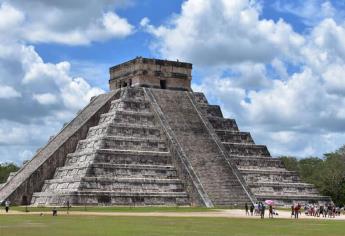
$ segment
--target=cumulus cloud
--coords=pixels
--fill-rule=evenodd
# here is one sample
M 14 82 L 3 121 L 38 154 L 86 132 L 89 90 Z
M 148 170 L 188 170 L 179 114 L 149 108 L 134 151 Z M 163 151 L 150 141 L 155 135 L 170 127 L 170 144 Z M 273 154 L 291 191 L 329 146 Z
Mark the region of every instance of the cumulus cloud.
M 175 17 L 166 25 L 155 26 L 150 23 L 148 18 L 143 18 L 140 25 L 148 32 L 155 36 L 157 40 L 152 45 L 164 58 L 187 60 L 199 65 L 227 65 L 242 62 L 246 62 L 265 63 L 271 61 L 276 55 L 283 55 L 289 57 L 293 57 L 299 47 L 303 44 L 304 40 L 300 35 L 294 32 L 290 25 L 285 22 L 282 18 L 276 22 L 272 20 L 260 19 L 260 5 L 243 0 L 232 0 L 234 1 L 220 0 L 215 1 L 207 0 L 190 0 L 182 3 L 181 13 Z
M 0 122 L 0 162 L 16 162 L 20 164 L 25 160 L 31 159 L 38 149 L 48 142 L 49 136 L 57 132 L 62 126 L 60 122 L 56 120 L 51 119 L 48 125 L 48 118 L 46 123 L 42 123 L 44 122 L 25 124 L 19 122 L 1 119 Z
M 77 112 L 89 102 L 90 98 L 105 91 L 92 85 L 82 77 L 73 75 L 70 61 L 65 61 L 54 63 L 49 63 L 44 61 L 31 44 L 33 42 L 52 42 L 70 44 L 87 44 L 93 41 L 102 41 L 110 38 L 125 37 L 133 32 L 133 28 L 125 19 L 120 17 L 108 7 L 112 7 L 119 3 L 114 1 L 91 1 L 87 4 L 82 1 L 45 1 L 35 0 L 28 2 L 14 0 L 10 2 L 0 0 L 0 119 L 0 162 L 7 161 L 14 161 L 19 162 L 26 159 L 47 141 L 49 137 L 62 128 L 63 123 L 67 122 L 73 118 Z
M 40 104 L 45 105 L 55 104 L 57 102 L 57 98 L 54 94 L 48 93 L 44 93 L 42 94 L 33 94 L 33 99 L 39 102 Z
M 182 6 L 180 14 L 174 15 L 169 23 L 157 26 L 151 25 L 148 17 L 141 20 L 141 27 L 154 36 L 153 47 L 160 55 L 169 58 L 181 58 L 197 64 L 197 68 L 212 67 L 203 71 L 200 80 L 193 83 L 193 89 L 205 92 L 210 101 L 221 105 L 226 116 L 236 118 L 242 130 L 251 131 L 257 142 L 267 144 L 274 156 L 287 154 L 300 156 L 317 155 L 334 150 L 343 144 L 345 133 L 345 79 L 344 75 L 345 61 L 345 50 L 342 40 L 345 36 L 345 25 L 336 21 L 337 13 L 328 0 L 321 5 L 323 16 L 313 23 L 311 28 L 303 34 L 295 32 L 292 27 L 282 19 L 275 21 L 264 19 L 261 15 L 262 6 L 245 0 L 227 1 L 208 1 L 188 0 Z M 304 11 L 313 14 L 311 10 Z M 310 8 L 315 5 L 304 6 Z
M 104 92 L 102 89 L 92 86 L 84 79 L 80 77 L 72 77 L 70 74 L 70 63 L 66 61 L 54 64 L 52 63 L 45 63 L 32 46 L 28 46 L 17 43 L 2 45 L 0 42 L 0 47 L 6 47 L 6 50 L 0 50 L 0 108 L 0 145 L 6 145 L 6 149 L 18 152 L 15 157 L 11 151 L 11 158 L 16 161 L 20 160 L 19 152 L 24 152 L 26 150 L 33 151 L 43 144 L 50 136 L 58 131 L 63 126 L 61 125 L 74 117 L 77 111 L 83 107 L 89 102 L 90 98 Z M 9 160 L 8 156 L 1 156 L 0 161 Z M 15 150 L 10 148 L 16 146 Z M 6 82 L 8 85 L 1 85 Z
M 289 1 L 275 0 L 272 4 L 275 9 L 279 12 L 292 14 L 300 18 L 302 22 L 306 25 L 311 26 L 318 24 L 326 18 L 332 18 L 338 21 L 342 21 L 345 15 L 345 11 L 341 9 L 345 6 L 343 1 L 333 1 L 337 5 L 333 5 L 332 1 L 325 0 L 301 0 Z
M 21 94 L 13 88 L 8 86 L 1 86 L 0 84 L 0 99 L 8 99 L 12 98 L 21 97 Z
M 3 109 L 0 112 L 0 119 L 15 120 L 19 122 L 29 122 L 33 119 L 43 119 L 48 116 L 55 116 L 55 114 L 64 111 L 65 116 L 61 118 L 60 122 L 70 119 L 75 112 L 86 104 L 91 97 L 104 92 L 102 89 L 91 86 L 85 79 L 78 77 L 72 77 L 70 74 L 70 63 L 66 61 L 54 64 L 52 63 L 45 63 L 32 46 L 27 46 L 16 43 L 11 44 L 6 44 L 6 51 L 0 50 L 0 84 L 6 82 L 7 86 L 0 86 L 0 98 L 7 98 L 5 99 L 0 99 L 0 105 Z M 0 43 L 0 47 L 5 46 Z
M 73 45 L 78 45 L 89 44 L 95 41 L 104 41 L 113 38 L 122 38 L 134 33 L 134 26 L 129 23 L 126 19 L 119 16 L 113 11 L 114 7 L 124 1 L 108 0 L 101 1 L 95 0 L 88 1 L 87 4 L 83 1 L 78 0 L 68 1 L 50 1 L 34 0 L 29 2 L 25 1 L 13 0 L 9 2 L 0 1 L 0 15 L 1 19 L 5 19 L 0 24 L 0 33 L 3 37 L 8 39 L 8 35 L 4 33 L 9 30 L 10 34 L 15 35 L 17 39 L 21 39 L 33 43 L 48 43 L 50 42 Z

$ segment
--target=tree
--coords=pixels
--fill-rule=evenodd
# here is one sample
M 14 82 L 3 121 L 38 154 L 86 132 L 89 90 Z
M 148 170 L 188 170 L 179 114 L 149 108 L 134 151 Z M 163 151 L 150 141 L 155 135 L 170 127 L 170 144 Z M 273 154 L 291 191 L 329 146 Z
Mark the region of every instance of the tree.
M 298 162 L 297 158 L 289 156 L 282 156 L 278 158 L 283 162 L 283 163 L 286 169 L 290 171 L 297 171 L 298 169 Z
M 344 156 L 345 154 L 345 145 L 341 146 L 338 150 L 337 149 L 335 153 L 337 153 Z
M 19 167 L 17 166 L 13 163 L 2 163 L 4 164 L 0 164 L 0 183 L 2 183 L 6 182 L 7 179 L 10 173 L 10 172 L 14 172 L 18 171 Z
M 322 170 L 320 173 L 320 182 L 319 189 L 322 194 L 331 196 L 333 201 L 338 205 L 345 205 L 345 154 L 340 154 L 336 152 L 334 153 L 325 154 L 324 165 Z
M 299 160 L 298 168 L 298 172 L 302 180 L 306 182 L 312 183 L 318 186 L 320 182 L 320 176 L 319 171 L 323 169 L 323 159 L 316 157 L 310 157 Z
M 302 181 L 309 183 L 314 184 L 321 194 L 326 196 L 330 196 L 335 204 L 341 206 L 345 205 L 345 146 L 343 146 L 336 151 L 336 152 L 324 154 L 323 158 L 314 157 L 310 157 L 302 159 L 298 159 L 294 157 L 284 156 L 280 157 L 285 166 L 288 170 L 297 171 Z

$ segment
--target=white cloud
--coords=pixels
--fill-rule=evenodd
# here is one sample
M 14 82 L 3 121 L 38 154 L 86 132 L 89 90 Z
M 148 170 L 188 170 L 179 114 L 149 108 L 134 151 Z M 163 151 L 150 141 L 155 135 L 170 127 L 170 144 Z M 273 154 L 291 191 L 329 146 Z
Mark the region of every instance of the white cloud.
M 102 89 L 92 86 L 84 79 L 80 77 L 72 77 L 70 72 L 71 68 L 70 63 L 66 61 L 54 64 L 52 63 L 45 63 L 32 46 L 28 46 L 17 43 L 10 43 L 2 44 L 0 41 L 0 47 L 7 50 L 0 50 L 0 84 L 7 82 L 6 86 L 0 85 L 0 143 L 2 156 L 0 156 L 0 162 L 10 160 L 20 162 L 24 157 L 20 154 L 27 150 L 33 152 L 40 147 L 54 134 L 61 128 L 63 123 L 67 122 L 75 116 L 76 112 L 86 105 L 92 97 L 104 92 Z
M 103 19 L 103 24 L 105 28 L 111 34 L 118 37 L 124 37 L 131 34 L 133 31 L 133 26 L 129 24 L 127 20 L 119 17 L 119 16 L 112 12 L 107 12 L 109 13 L 104 14 Z
M 275 56 L 280 55 L 288 57 L 293 57 L 297 53 L 297 49 L 303 44 L 304 40 L 300 35 L 294 32 L 290 25 L 286 23 L 281 19 L 276 22 L 266 19 L 260 19 L 260 5 L 251 3 L 246 0 L 233 0 L 233 1 L 221 0 L 213 1 L 209 0 L 190 0 L 183 3 L 180 14 L 172 18 L 169 24 L 156 27 L 150 24 L 148 18 L 142 18 L 141 25 L 148 32 L 155 36 L 157 40 L 153 43 L 153 47 L 165 58 L 187 60 L 199 65 L 227 65 L 242 62 L 266 63 L 271 61 Z
M 12 85 L 16 86 L 17 92 L 14 93 L 15 90 L 7 86 L 5 90 L 17 96 L 21 94 L 24 96 L 30 96 L 34 99 L 42 104 L 49 104 L 58 103 L 68 109 L 73 110 L 80 107 L 88 102 L 91 97 L 104 91 L 98 88 L 92 86 L 86 81 L 83 78 L 70 76 L 70 63 L 66 61 L 54 64 L 52 63 L 45 63 L 42 59 L 36 52 L 32 46 L 26 46 L 18 44 L 7 44 L 6 46 L 7 50 L 4 52 L 0 52 L 0 65 L 11 62 L 10 67 L 3 67 L 0 73 L 11 74 L 6 71 L 12 71 L 11 66 L 18 70 L 16 74 L 12 75 L 12 80 L 8 81 Z M 7 59 L 7 55 L 15 55 L 9 59 Z M 72 100 L 78 101 L 78 103 L 69 102 Z
M 307 68 L 300 73 L 296 73 L 285 80 L 271 80 L 271 87 L 259 90 L 248 90 L 235 82 L 239 77 L 208 77 L 204 79 L 201 84 L 192 86 L 195 91 L 203 91 L 212 103 L 221 105 L 224 116 L 236 119 L 241 130 L 251 132 L 256 142 L 262 144 L 267 144 L 270 150 L 273 155 L 295 155 L 300 156 L 317 155 L 334 150 L 343 144 L 343 139 L 338 138 L 345 136 L 345 128 L 344 124 L 345 118 L 345 95 L 335 95 L 330 93 L 327 86 L 325 86 L 321 77 L 314 75 L 310 69 Z M 327 143 L 325 140 L 327 136 Z
M 345 37 L 345 25 L 335 20 L 339 14 L 328 1 L 321 5 L 322 17 L 313 22 L 311 29 L 302 34 L 296 33 L 291 26 L 282 20 L 275 22 L 261 18 L 261 7 L 246 0 L 228 1 L 207 1 L 189 0 L 184 3 L 180 14 L 174 15 L 168 24 L 152 26 L 147 18 L 142 19 L 141 26 L 154 37 L 153 45 L 159 54 L 167 58 L 181 58 L 197 64 L 197 69 L 202 67 L 201 80 L 193 82 L 193 90 L 205 92 L 210 101 L 221 105 L 226 116 L 236 118 L 242 130 L 251 131 L 257 142 L 267 144 L 273 155 L 282 155 L 286 154 L 299 156 L 316 155 L 332 151 L 344 144 L 345 130 L 345 49 L 343 41 Z M 305 5 L 305 14 L 314 14 L 314 5 Z
M 48 43 L 50 42 L 73 45 L 80 45 L 89 44 L 95 41 L 103 41 L 114 38 L 122 38 L 134 33 L 134 26 L 129 23 L 126 19 L 119 16 L 114 12 L 110 10 L 119 4 L 120 1 L 112 0 L 90 0 L 86 5 L 84 1 L 75 0 L 71 1 L 46 1 L 36 0 L 28 2 L 14 0 L 10 2 L 3 1 L 0 6 L 0 19 L 5 19 L 0 22 L 0 38 L 10 39 L 14 36 L 19 39 L 35 43 Z
M 78 74 L 78 69 L 72 68 L 70 62 L 64 61 L 57 63 L 46 63 L 30 44 L 32 42 L 50 42 L 70 44 L 86 44 L 96 41 L 103 41 L 107 39 L 125 37 L 133 32 L 134 27 L 128 23 L 126 19 L 120 17 L 113 11 L 113 7 L 117 7 L 124 2 L 106 0 L 102 1 L 90 0 L 86 5 L 84 1 L 77 0 L 71 1 L 49 1 L 33 0 L 29 2 L 25 1 L 0 1 L 0 118 L 0 161 L 14 161 L 19 162 L 31 155 L 62 127 L 63 123 L 67 122 L 75 116 L 76 112 L 86 105 L 92 97 L 104 92 L 104 90 L 92 85 Z
M 300 18 L 303 23 L 308 26 L 313 26 L 318 24 L 326 18 L 332 18 L 339 22 L 343 21 L 345 15 L 345 11 L 343 10 L 344 4 L 342 1 L 335 1 L 336 6 L 333 5 L 331 1 L 325 0 L 303 0 L 287 1 L 277 0 L 273 3 L 273 7 L 279 12 L 288 13 L 296 16 Z
M 84 79 L 79 77 L 80 78 L 75 78 L 69 83 L 61 90 L 63 93 L 63 100 L 65 105 L 73 109 L 77 109 L 80 108 L 81 101 L 84 105 L 90 101 L 90 98 L 104 92 L 103 90 L 96 87 L 91 87 Z
M 56 96 L 50 93 L 44 93 L 42 94 L 33 94 L 33 99 L 37 100 L 40 104 L 45 105 L 49 105 L 57 103 L 58 101 Z
M 5 99 L 16 98 L 21 97 L 21 94 L 13 88 L 8 86 L 1 86 L 0 84 L 0 99 Z
M 55 118 L 53 122 L 47 123 L 48 119 L 44 118 L 44 122 L 40 122 L 28 124 L 24 124 L 20 122 L 6 120 L 0 119 L 0 163 L 7 162 L 15 162 L 18 164 L 22 164 L 23 161 L 31 159 L 38 149 L 40 148 L 48 142 L 50 136 L 56 133 L 60 129 L 62 128 L 62 124 Z
M 326 18 L 319 24 L 313 28 L 310 38 L 309 43 L 309 47 L 305 49 L 308 52 L 314 51 L 313 52 L 318 55 L 314 55 L 319 59 L 319 63 L 316 63 L 315 66 L 320 66 L 320 68 L 323 68 L 322 64 L 329 61 L 334 62 L 334 60 L 338 58 L 345 61 L 345 46 L 343 42 L 345 35 L 345 29 L 344 25 L 339 25 L 332 19 Z M 307 58 L 311 64 L 314 63 L 313 58 Z M 321 65 L 318 64 L 321 63 Z
M 1 18 L 0 25 L 0 30 L 8 29 L 12 27 L 16 27 L 16 26 L 24 21 L 24 14 L 20 11 L 14 8 L 10 5 L 8 3 L 4 3 L 0 5 L 0 20 Z

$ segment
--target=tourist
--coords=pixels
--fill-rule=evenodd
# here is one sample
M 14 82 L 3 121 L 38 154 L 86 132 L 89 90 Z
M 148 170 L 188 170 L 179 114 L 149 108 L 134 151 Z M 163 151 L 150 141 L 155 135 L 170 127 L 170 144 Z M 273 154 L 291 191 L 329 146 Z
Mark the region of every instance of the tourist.
M 254 208 L 253 202 L 250 207 L 250 212 L 251 216 L 253 216 Z
M 260 209 L 261 207 L 260 211 L 261 215 L 260 213 L 261 216 L 261 219 L 264 219 L 265 211 L 265 205 L 261 203 L 261 205 Z
M 68 199 L 66 203 L 67 209 L 67 215 L 69 215 L 69 210 L 71 206 L 70 207 L 70 203 Z
M 327 212 L 328 207 L 327 203 L 326 206 L 324 208 L 323 217 L 326 218 L 327 216 L 327 214 L 328 210 Z
M 315 207 L 313 204 L 311 207 L 311 214 L 309 215 L 314 216 L 315 216 Z
M 322 213 L 322 217 L 324 217 L 324 207 L 322 204 L 319 209 L 319 217 Z
M 245 203 L 245 208 L 246 216 L 250 214 L 249 213 L 248 205 L 249 204 Z
M 298 203 L 294 208 L 294 213 L 295 219 L 298 219 L 300 213 L 301 205 Z
M 327 208 L 327 213 L 329 218 L 331 218 L 333 214 L 332 211 L 333 213 L 332 209 L 332 205 L 330 203 Z
M 316 206 L 315 209 L 315 217 L 319 217 L 320 215 L 319 206 Z
M 257 203 L 254 204 L 255 210 L 255 215 L 259 215 L 259 204 Z
M 273 218 L 273 206 L 271 205 L 269 205 L 269 218 Z
M 5 203 L 5 207 L 6 213 L 8 213 L 10 205 L 10 201 L 8 200 L 6 200 Z
M 310 215 L 309 216 L 311 215 L 311 206 L 309 205 L 305 205 L 305 211 L 306 215 Z
M 278 216 L 279 215 L 278 211 L 274 208 L 273 209 L 273 215 L 277 215 Z
M 298 202 L 298 212 L 300 216 L 301 214 L 301 208 L 302 208 L 300 204 Z
M 340 207 L 336 207 L 336 215 L 339 216 L 340 216 L 340 210 L 341 212 Z
M 57 216 L 57 210 L 55 206 L 52 210 L 53 216 Z
M 332 207 L 332 217 L 335 218 L 336 214 L 336 208 L 334 204 Z

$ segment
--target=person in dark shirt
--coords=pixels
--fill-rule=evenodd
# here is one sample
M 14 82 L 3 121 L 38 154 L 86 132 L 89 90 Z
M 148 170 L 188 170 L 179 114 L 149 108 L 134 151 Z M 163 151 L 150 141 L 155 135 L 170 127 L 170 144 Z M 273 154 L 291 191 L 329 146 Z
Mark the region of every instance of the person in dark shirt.
M 273 206 L 271 205 L 269 205 L 269 218 L 273 218 Z
M 252 217 L 253 215 L 254 209 L 254 205 L 252 203 L 250 207 L 250 213 Z
M 248 210 L 248 205 L 249 204 L 245 203 L 245 209 L 246 215 L 249 215 L 249 210 L 248 212 L 249 208 Z
M 264 204 L 261 204 L 261 219 L 264 219 L 265 211 L 266 208 Z

